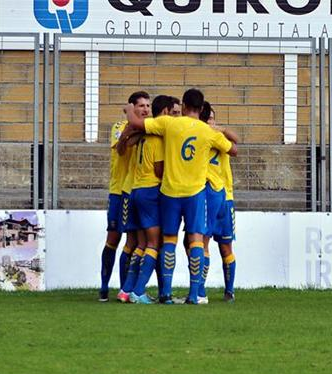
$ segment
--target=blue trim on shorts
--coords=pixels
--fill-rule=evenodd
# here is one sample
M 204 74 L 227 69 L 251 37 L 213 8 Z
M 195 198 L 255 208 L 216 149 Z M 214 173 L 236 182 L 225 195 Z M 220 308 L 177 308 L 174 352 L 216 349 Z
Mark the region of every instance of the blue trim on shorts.
M 219 230 L 214 236 L 214 240 L 220 244 L 228 244 L 235 240 L 235 215 L 234 200 L 225 200 L 225 208 L 222 214 L 218 218 L 218 226 Z
M 133 205 L 132 194 L 128 194 L 124 192 L 122 194 L 121 206 L 120 221 L 121 232 L 136 231 L 138 228 L 135 218 L 134 209 Z

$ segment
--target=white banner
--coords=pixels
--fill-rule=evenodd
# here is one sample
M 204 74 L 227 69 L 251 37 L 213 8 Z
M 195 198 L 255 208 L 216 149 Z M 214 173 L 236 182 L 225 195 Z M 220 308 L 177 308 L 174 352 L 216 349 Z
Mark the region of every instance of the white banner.
M 94 287 L 98 288 L 100 284 L 101 255 L 106 237 L 106 211 L 52 211 L 0 211 L 0 287 L 9 290 L 21 289 L 40 290 L 44 289 Z M 237 265 L 235 286 L 243 288 L 253 288 L 266 286 L 300 288 L 305 287 L 332 288 L 332 216 L 328 213 L 286 213 L 236 212 L 236 239 L 234 249 Z M 176 266 L 173 285 L 187 287 L 189 283 L 188 261 L 182 244 L 184 232 L 180 231 L 176 253 Z M 223 287 L 222 263 L 217 245 L 211 240 L 210 249 L 211 265 L 207 280 L 207 287 Z M 123 236 L 119 247 L 110 286 L 119 288 L 119 269 L 118 260 L 125 241 Z M 148 285 L 157 285 L 155 274 Z
M 290 219 L 290 235 L 289 252 L 290 274 L 289 287 L 299 287 L 303 286 L 307 287 L 332 288 L 332 216 L 327 213 L 304 214 L 298 213 L 292 213 Z
M 106 237 L 106 211 L 46 211 L 46 225 L 47 229 L 46 242 L 47 253 L 46 258 L 46 289 L 58 288 L 100 287 L 101 254 L 103 249 Z M 238 212 L 236 216 L 237 234 L 237 239 L 234 243 L 234 250 L 237 261 L 236 286 L 245 288 L 269 286 L 283 287 L 288 286 L 289 271 L 288 250 L 288 237 L 289 215 L 280 213 L 244 212 Z M 176 253 L 176 266 L 173 282 L 174 286 L 182 286 L 187 287 L 189 283 L 188 261 L 182 244 L 184 232 L 180 231 Z M 219 287 L 223 285 L 222 263 L 217 245 L 211 240 L 210 251 L 211 266 L 207 280 L 207 287 Z M 125 241 L 123 236 L 117 252 L 117 258 L 111 280 L 111 287 L 119 287 L 118 259 Z M 148 285 L 157 285 L 155 274 Z
M 332 37 L 332 6 L 330 0 L 151 0 L 0 0 L 0 32 L 15 32 L 86 33 L 120 35 L 161 35 L 175 38 L 181 36 L 210 37 L 240 37 L 287 37 L 295 39 L 313 37 Z

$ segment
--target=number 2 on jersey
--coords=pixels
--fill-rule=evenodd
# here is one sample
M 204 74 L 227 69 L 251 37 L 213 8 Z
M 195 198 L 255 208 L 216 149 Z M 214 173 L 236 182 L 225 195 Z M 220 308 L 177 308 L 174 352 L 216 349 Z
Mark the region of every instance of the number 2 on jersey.
M 215 150 L 215 154 L 214 155 L 210 160 L 210 164 L 211 164 L 218 166 L 219 164 L 219 163 L 218 159 L 217 159 L 220 153 L 219 150 Z

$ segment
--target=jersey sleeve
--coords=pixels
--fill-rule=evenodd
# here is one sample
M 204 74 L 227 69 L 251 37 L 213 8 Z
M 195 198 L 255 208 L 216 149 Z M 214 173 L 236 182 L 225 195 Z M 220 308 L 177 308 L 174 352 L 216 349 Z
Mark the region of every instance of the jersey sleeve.
M 111 131 L 110 142 L 111 148 L 115 147 L 118 142 L 124 128 L 125 128 L 125 124 L 120 122 L 113 124 Z
M 231 149 L 232 145 L 232 143 L 225 137 L 223 133 L 216 131 L 211 129 L 212 133 L 211 134 L 211 147 L 214 148 L 215 148 L 222 152 L 226 153 Z
M 157 162 L 164 161 L 164 143 L 162 138 L 158 136 L 156 136 L 155 143 L 155 162 Z
M 152 134 L 162 136 L 164 136 L 166 127 L 170 117 L 168 116 L 158 116 L 160 117 L 152 118 L 148 118 L 144 120 L 145 130 L 147 134 Z

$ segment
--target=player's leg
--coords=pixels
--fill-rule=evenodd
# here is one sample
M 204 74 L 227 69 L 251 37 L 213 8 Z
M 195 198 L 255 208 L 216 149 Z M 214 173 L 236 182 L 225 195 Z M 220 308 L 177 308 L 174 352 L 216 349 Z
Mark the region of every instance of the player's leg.
M 161 249 L 163 245 L 163 241 L 162 232 L 160 232 L 160 239 L 158 247 L 159 248 L 158 255 L 156 263 L 156 269 L 155 267 L 157 277 L 158 289 L 158 298 L 159 300 L 162 294 L 163 284 L 162 270 L 160 253 L 160 249 Z
M 200 282 L 198 297 L 198 303 L 203 304 L 207 304 L 208 300 L 205 289 L 205 283 L 208 273 L 210 264 L 209 245 L 210 237 L 216 232 L 218 223 L 218 216 L 224 212 L 225 208 L 225 188 L 219 191 L 215 191 L 212 187 L 209 182 L 206 185 L 206 192 L 207 214 L 207 227 L 206 234 L 203 239 L 204 245 L 204 264 L 202 276 Z
M 198 303 L 201 304 L 207 304 L 208 302 L 208 297 L 206 293 L 205 284 L 207 277 L 210 265 L 209 243 L 210 238 L 208 236 L 204 236 L 203 238 L 204 248 L 204 263 L 203 270 L 199 285 L 198 296 Z
M 132 254 L 136 246 L 136 235 L 133 235 L 132 239 L 127 237 L 126 243 L 123 248 L 120 256 L 119 263 L 120 284 L 120 289 L 122 288 L 125 282 L 130 263 Z
M 137 241 L 135 233 L 129 234 L 126 228 L 128 221 L 129 198 L 129 194 L 123 192 L 121 200 L 121 208 L 119 216 L 119 220 L 121 227 L 121 231 L 127 233 L 125 246 L 123 248 L 122 252 L 120 256 L 119 265 L 120 285 L 120 289 L 122 289 L 126 276 L 129 266 L 129 264 L 132 253 L 136 247 Z
M 208 302 L 208 298 L 206 294 L 205 286 L 205 282 L 208 274 L 210 263 L 209 247 L 208 249 L 210 237 L 205 235 L 204 235 L 203 239 L 204 251 L 204 264 L 202 276 L 199 283 L 198 298 L 197 297 L 198 303 L 199 304 L 207 304 Z M 190 273 L 190 265 L 189 256 L 190 252 L 189 245 L 188 233 L 186 231 L 185 233 L 183 243 L 188 259 L 188 268 Z
M 160 193 L 159 186 L 152 187 L 138 189 L 135 201 L 137 203 L 139 220 L 141 227 L 143 227 L 145 232 L 147 243 L 143 258 L 141 263 L 139 276 L 133 292 L 138 296 L 142 296 L 145 292 L 145 289 L 154 269 L 156 269 L 161 240 L 161 231 L 160 227 L 161 223 L 160 212 Z M 149 302 L 149 298 L 145 297 L 144 301 Z
M 140 303 L 149 304 L 153 302 L 145 293 L 146 286 L 156 266 L 161 239 L 161 231 L 160 227 L 161 223 L 160 216 L 160 195 L 159 186 L 137 189 L 137 192 L 135 196 L 135 201 L 138 211 L 137 210 L 140 225 L 144 230 L 146 237 L 147 243 L 142 261 L 140 266 L 140 270 L 138 278 L 132 294 L 131 295 L 131 300 Z
M 160 226 L 154 226 L 156 227 L 151 227 L 145 230 L 145 232 L 147 239 L 147 244 L 145 249 L 143 258 L 141 263 L 139 275 L 133 292 L 138 296 L 142 296 L 145 292 L 145 288 L 151 276 L 154 269 L 155 269 L 158 255 L 159 248 Z
M 199 286 L 201 279 L 203 271 L 204 261 L 204 254 L 203 235 L 196 233 L 192 234 L 188 233 L 189 245 L 189 260 L 190 282 L 190 287 L 188 296 L 186 302 L 192 304 L 198 304 L 198 294 Z
M 132 292 L 137 280 L 139 273 L 140 267 L 143 257 L 146 244 L 145 234 L 143 230 L 136 230 L 137 241 L 137 245 L 132 254 L 127 274 L 126 279 L 118 295 L 118 300 L 124 302 L 129 302 L 129 296 L 130 292 Z
M 221 222 L 222 232 L 218 235 L 215 236 L 215 239 L 218 243 L 219 248 L 222 259 L 223 265 L 224 280 L 225 284 L 224 301 L 234 301 L 234 284 L 236 268 L 236 261 L 232 246 L 232 242 L 235 238 L 235 216 L 234 205 L 232 200 L 226 201 L 226 206 L 225 213 L 222 218 Z
M 126 270 L 120 268 L 120 276 L 123 280 L 121 288 L 118 294 L 117 299 L 122 302 L 129 302 L 129 294 L 132 290 L 136 282 L 138 276 L 140 264 L 143 256 L 146 243 L 145 235 L 143 230 L 138 230 L 138 225 L 134 200 L 134 192 L 133 190 L 128 199 L 128 204 L 123 205 L 125 208 L 123 214 L 123 221 L 125 224 L 125 229 L 127 232 L 127 238 L 126 247 L 130 248 L 132 254 L 130 260 L 129 265 Z M 125 270 L 127 272 L 123 274 Z
M 119 212 L 121 208 L 121 195 L 109 194 L 109 200 L 107 216 L 108 218 L 107 237 L 105 245 L 102 253 L 101 260 L 101 278 L 100 301 L 108 301 L 109 283 L 113 269 L 115 260 L 116 251 L 121 238 L 121 231 L 119 223 Z
M 189 247 L 190 251 L 189 256 L 190 284 L 189 294 L 187 300 L 188 303 L 197 304 L 198 290 L 203 271 L 204 263 L 204 253 L 203 234 L 205 234 L 207 229 L 206 224 L 207 217 L 206 216 L 206 192 L 205 189 L 194 196 L 185 199 L 183 207 L 183 212 L 186 229 L 188 233 Z
M 232 242 L 228 243 L 219 243 L 220 255 L 221 253 L 223 264 L 223 268 L 225 287 L 224 297 L 224 301 L 231 301 L 235 299 L 234 292 L 234 285 L 236 266 L 236 261 L 235 256 L 232 250 Z
M 170 197 L 161 194 L 161 217 L 163 236 L 163 245 L 160 251 L 160 258 L 162 277 L 163 285 L 160 297 L 160 303 L 172 304 L 172 282 L 176 259 L 175 252 L 177 241 L 177 236 L 181 220 L 182 202 L 183 199 Z

